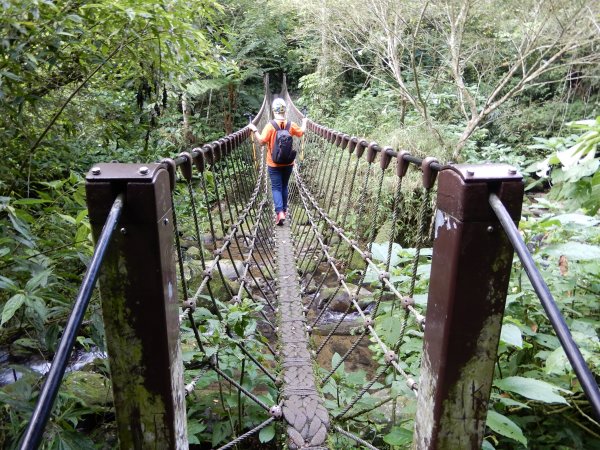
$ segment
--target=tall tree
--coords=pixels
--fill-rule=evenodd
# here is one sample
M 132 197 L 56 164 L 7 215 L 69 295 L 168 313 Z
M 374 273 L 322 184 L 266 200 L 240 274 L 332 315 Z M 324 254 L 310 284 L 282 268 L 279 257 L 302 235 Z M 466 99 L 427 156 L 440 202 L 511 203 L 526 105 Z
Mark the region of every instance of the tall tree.
M 458 158 L 467 141 L 476 129 L 486 122 L 495 111 L 508 101 L 534 86 L 565 82 L 574 71 L 581 77 L 594 76 L 592 68 L 600 63 L 600 28 L 597 21 L 600 11 L 598 3 L 591 0 L 564 2 L 557 0 L 529 0 L 498 3 L 491 0 L 450 0 L 420 3 L 391 0 L 375 0 L 343 2 L 336 0 L 321 1 L 307 0 L 295 4 L 312 27 L 319 25 L 327 29 L 314 31 L 329 40 L 329 53 L 334 55 L 345 68 L 361 72 L 369 79 L 375 79 L 395 90 L 404 102 L 418 112 L 429 129 L 436 131 L 436 125 L 429 113 L 430 96 L 452 85 L 456 94 L 456 102 L 464 117 L 465 126 L 457 140 L 450 142 L 440 134 L 436 133 L 440 141 L 453 148 L 454 158 Z M 324 7 L 328 9 L 328 22 L 316 22 L 309 18 Z
M 96 127 L 98 137 L 106 134 L 97 128 L 98 106 L 110 96 L 114 111 L 104 113 L 118 116 L 127 106 L 122 103 L 127 92 L 133 101 L 137 89 L 139 106 L 151 101 L 159 109 L 165 85 L 174 85 L 178 75 L 189 73 L 211 74 L 218 69 L 218 55 L 206 27 L 220 10 L 215 2 L 207 1 L 102 0 L 95 2 L 68 1 L 60 3 L 37 0 L 13 0 L 3 4 L 3 14 L 0 18 L 0 28 L 4 37 L 0 49 L 0 126 L 5 132 L 0 135 L 0 155 L 5 162 L 0 170 L 0 180 L 13 180 L 4 187 L 22 192 L 39 170 L 59 172 L 69 167 L 68 161 L 74 156 L 68 142 L 76 134 L 89 136 L 90 126 Z M 123 123 L 116 123 L 115 128 L 122 129 Z M 48 166 L 48 161 L 58 160 Z M 103 126 L 110 128 L 106 120 Z

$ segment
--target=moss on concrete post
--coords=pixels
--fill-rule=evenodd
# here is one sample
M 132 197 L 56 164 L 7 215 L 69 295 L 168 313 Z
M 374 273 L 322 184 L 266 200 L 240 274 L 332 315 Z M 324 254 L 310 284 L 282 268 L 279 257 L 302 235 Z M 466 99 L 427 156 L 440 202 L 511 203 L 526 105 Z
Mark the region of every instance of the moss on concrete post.
M 125 207 L 119 227 L 119 232 L 115 234 L 100 276 L 100 290 L 117 420 L 120 449 L 179 449 L 188 447 L 182 365 L 179 336 L 178 309 L 179 301 L 177 291 L 173 241 L 173 225 L 169 174 L 161 164 L 100 164 L 88 174 L 86 186 L 90 219 L 94 236 L 98 236 L 107 212 L 107 207 L 119 192 L 125 192 Z
M 493 192 L 500 196 L 515 221 L 519 221 L 523 192 L 522 179 L 512 167 L 501 164 L 488 165 L 458 165 L 443 170 L 439 176 L 437 207 L 434 228 L 434 243 L 422 362 L 415 427 L 414 449 L 480 449 L 484 432 L 495 362 L 512 262 L 513 250 L 488 202 L 489 195 Z

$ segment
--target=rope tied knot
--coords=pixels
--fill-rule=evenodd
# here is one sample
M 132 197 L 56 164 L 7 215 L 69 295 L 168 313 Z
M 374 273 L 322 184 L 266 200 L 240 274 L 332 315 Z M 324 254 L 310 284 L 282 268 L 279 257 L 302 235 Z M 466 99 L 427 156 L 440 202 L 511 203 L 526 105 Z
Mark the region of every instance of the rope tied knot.
M 182 309 L 184 310 L 188 309 L 192 312 L 194 312 L 196 308 L 196 301 L 193 299 L 188 299 L 182 302 Z
M 412 307 L 415 303 L 414 299 L 412 297 L 406 296 L 407 297 L 402 297 L 401 302 L 402 307 L 406 310 L 408 310 L 411 305 Z
M 269 414 L 273 417 L 278 419 L 282 417 L 282 409 L 280 405 L 273 405 L 269 410 Z
M 386 362 L 386 363 L 391 364 L 392 362 L 396 362 L 398 359 L 398 358 L 395 352 L 391 350 L 389 350 L 385 353 L 384 358 Z
M 385 280 L 389 280 L 390 276 L 390 273 L 388 272 L 381 272 L 379 275 L 379 280 L 380 282 L 384 282 Z

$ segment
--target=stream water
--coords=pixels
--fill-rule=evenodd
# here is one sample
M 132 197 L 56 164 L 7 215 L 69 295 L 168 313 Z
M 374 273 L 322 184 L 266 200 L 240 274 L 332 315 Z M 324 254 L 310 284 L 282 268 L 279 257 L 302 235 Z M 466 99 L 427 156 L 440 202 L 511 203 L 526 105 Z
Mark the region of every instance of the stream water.
M 11 355 L 8 347 L 2 347 L 0 351 L 0 387 L 12 383 L 21 378 L 26 371 L 34 371 L 41 375 L 45 374 L 50 370 L 51 362 L 36 354 L 23 357 Z M 331 367 L 331 361 L 334 354 L 344 355 L 356 340 L 356 337 L 352 335 L 354 330 L 361 327 L 363 318 L 356 312 L 351 312 L 344 319 L 317 358 L 319 365 L 328 371 Z M 369 374 L 374 366 L 371 353 L 368 348 L 369 338 L 363 339 L 346 363 L 346 368 L 350 370 L 366 370 Z M 75 350 L 65 372 L 79 371 L 95 360 L 107 358 L 107 354 L 95 347 L 87 351 L 79 349 Z M 343 313 L 334 311 L 328 311 L 323 314 L 313 332 L 313 339 L 317 347 L 321 344 L 340 319 Z M 331 276 L 324 282 L 324 287 L 332 287 L 337 285 L 337 279 Z M 316 318 L 316 311 L 310 311 L 309 316 L 309 323 Z M 240 257 L 240 264 L 243 255 L 239 255 L 232 250 L 234 260 L 237 264 L 236 257 Z M 227 270 L 231 277 L 235 277 L 235 271 L 231 268 Z M 325 270 L 316 272 L 318 277 L 324 275 Z M 319 305 L 319 295 L 312 304 Z M 368 313 L 372 306 L 368 306 L 364 312 Z
M 13 383 L 23 376 L 23 370 L 29 370 L 34 371 L 42 375 L 47 373 L 50 370 L 51 362 L 44 360 L 41 356 L 33 355 L 26 358 L 12 358 L 7 349 L 3 347 L 0 351 L 0 386 L 2 386 Z M 81 370 L 96 359 L 103 359 L 107 358 L 106 353 L 96 348 L 93 348 L 88 351 L 80 350 L 76 350 L 72 356 L 65 372 L 69 372 Z

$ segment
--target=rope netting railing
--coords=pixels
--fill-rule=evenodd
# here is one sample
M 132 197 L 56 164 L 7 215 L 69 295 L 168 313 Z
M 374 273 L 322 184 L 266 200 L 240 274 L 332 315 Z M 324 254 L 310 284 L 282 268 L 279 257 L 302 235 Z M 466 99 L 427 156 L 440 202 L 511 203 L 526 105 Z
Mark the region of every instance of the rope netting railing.
M 21 447 L 36 448 L 39 444 L 96 280 L 101 279 L 101 292 L 120 442 L 123 447 L 143 445 L 147 441 L 154 446 L 188 446 L 184 396 L 192 395 L 197 384 L 211 379 L 210 390 L 219 397 L 229 419 L 233 440 L 222 448 L 228 448 L 257 433 L 282 414 L 276 402 L 265 404 L 263 391 L 259 395 L 247 386 L 247 361 L 261 374 L 251 380 L 259 386 L 267 385 L 277 398 L 273 340 L 263 336 L 255 322 L 258 317 L 266 333 L 274 334 L 273 314 L 276 297 L 275 253 L 272 226 L 272 209 L 264 160 L 264 149 L 255 142 L 247 126 L 219 140 L 154 164 L 98 164 L 88 174 L 88 201 L 97 247 L 83 285 Z M 243 432 L 246 408 L 242 396 L 266 412 L 266 420 L 252 431 Z M 237 414 L 225 405 L 224 383 L 236 390 Z M 267 94 L 254 123 L 264 127 L 269 117 L 269 98 Z M 245 330 L 252 329 L 249 335 L 240 335 L 236 325 L 243 321 Z M 224 307 L 225 303 L 240 306 L 236 312 Z M 106 201 L 115 203 L 106 218 Z M 197 355 L 187 358 L 193 341 Z M 132 397 L 135 383 L 145 386 Z M 181 348 L 186 352 L 185 365 L 181 367 Z M 173 256 L 169 249 L 174 249 L 176 265 L 171 264 Z M 143 428 L 156 429 L 154 433 L 142 432 Z M 162 423 L 155 418 L 167 415 Z M 181 304 L 183 312 L 174 314 Z M 137 430 L 129 424 L 138 423 Z
M 419 258 L 426 241 L 437 237 L 438 229 L 454 227 L 451 215 L 432 207 L 430 202 L 438 172 L 455 170 L 466 183 L 485 180 L 488 185 L 478 201 L 489 200 L 491 207 L 485 214 L 478 210 L 479 219 L 500 221 L 486 227 L 486 231 L 500 241 L 508 239 L 518 254 L 584 390 L 596 415 L 600 417 L 600 390 L 571 335 L 562 316 L 518 232 L 515 223 L 519 218 L 522 193 L 518 184 L 501 186 L 518 173 L 514 168 L 502 165 L 442 166 L 433 158 L 416 158 L 404 151 L 396 152 L 390 147 L 381 147 L 376 143 L 342 133 L 309 121 L 309 132 L 301 152 L 301 162 L 295 169 L 294 193 L 299 213 L 294 215 L 296 247 L 304 281 L 306 306 L 315 308 L 314 329 L 327 314 L 328 307 L 341 288 L 350 302 L 316 351 L 321 351 L 351 311 L 362 319 L 362 327 L 358 326 L 354 342 L 321 379 L 324 385 L 348 358 L 366 336 L 379 347 L 373 356 L 378 361 L 380 369 L 333 419 L 342 419 L 385 373 L 391 365 L 415 394 L 426 398 L 432 396 L 431 385 L 422 394 L 415 380 L 424 375 L 402 361 L 402 345 L 411 315 L 417 330 L 425 330 L 425 317 L 415 303 L 415 285 L 418 278 Z M 397 251 L 392 248 L 397 238 L 397 224 L 402 224 L 403 202 L 402 184 L 410 164 L 420 169 L 422 177 L 422 195 L 417 218 L 414 258 L 410 262 L 410 276 L 397 282 L 390 273 L 390 261 Z M 393 296 L 393 308 L 397 311 L 404 309 L 399 322 L 399 336 L 396 342 L 385 343 L 378 334 L 376 324 L 384 293 Z M 373 261 L 373 246 L 391 212 L 392 219 L 386 239 L 387 251 L 377 261 Z M 379 280 L 379 288 L 374 290 L 368 313 L 358 301 L 359 293 L 364 285 L 376 286 Z M 315 303 L 332 275 L 338 286 L 333 295 L 315 307 Z M 382 187 L 385 179 L 391 179 L 391 204 L 383 206 Z M 434 404 L 420 398 L 418 421 L 426 423 L 427 409 Z M 362 270 L 350 264 L 355 254 L 365 262 Z M 461 216 L 466 209 L 487 208 L 466 204 L 456 209 Z M 417 438 L 415 443 L 431 448 L 432 440 Z M 391 160 L 395 160 L 395 175 L 385 175 Z M 440 192 L 437 206 L 446 202 L 449 192 Z M 494 289 L 507 284 L 506 280 L 496 277 Z M 498 197 L 512 190 L 518 193 L 507 200 Z M 298 121 L 303 116 L 296 107 L 291 109 Z M 349 288 L 347 280 L 351 278 L 357 283 L 354 289 Z M 353 216 L 364 220 L 360 223 L 347 220 Z M 469 273 L 469 267 L 465 264 L 457 269 Z M 504 230 L 506 235 L 497 236 L 496 228 Z M 371 283 L 365 283 L 365 276 L 371 272 Z M 431 283 L 439 278 L 432 272 Z M 429 369 L 426 361 L 419 370 Z M 416 423 L 417 427 L 428 427 L 428 424 Z M 476 198 L 463 197 L 475 203 Z M 493 218 L 489 217 L 492 208 L 495 214 Z M 379 171 L 375 162 L 379 157 Z M 316 281 L 316 287 L 307 288 Z M 287 94 L 287 101 L 294 104 Z
M 189 269 L 194 260 L 187 257 L 190 247 L 184 250 L 177 236 L 183 234 L 175 227 L 177 255 L 183 300 L 183 313 L 179 316 L 182 332 L 182 346 L 190 354 L 193 342 L 195 354 L 185 363 L 186 375 L 185 395 L 193 402 L 196 389 L 200 389 L 203 396 L 215 397 L 215 405 L 227 419 L 228 429 L 223 433 L 232 437 L 220 449 L 232 448 L 255 436 L 282 416 L 278 395 L 276 367 L 277 351 L 274 347 L 272 336 L 275 330 L 274 318 L 277 289 L 275 244 L 272 229 L 272 208 L 264 159 L 264 147 L 257 144 L 247 127 L 220 140 L 179 156 L 185 159 L 181 173 L 188 187 L 187 198 L 179 197 L 179 202 L 192 210 L 184 217 L 192 219 L 192 231 L 200 258 L 198 274 Z M 269 119 L 269 99 L 266 95 L 261 110 L 252 122 L 263 127 Z M 203 243 L 198 202 L 204 211 L 208 239 Z M 251 426 L 246 416 L 259 417 L 262 409 L 264 417 L 261 423 Z M 193 181 L 192 167 L 197 168 L 199 183 Z M 240 306 L 233 311 L 224 306 L 223 302 Z M 197 192 L 202 194 L 202 202 L 193 201 Z M 174 218 L 183 215 L 175 204 Z M 255 324 L 240 327 L 241 319 Z M 205 257 L 206 247 L 210 250 L 212 259 Z M 211 177 L 206 177 L 204 171 L 209 169 Z
M 418 268 L 424 246 L 429 239 L 433 210 L 431 199 L 440 165 L 432 157 L 421 160 L 403 152 L 399 155 L 389 147 L 381 148 L 377 143 L 339 133 L 309 121 L 308 131 L 300 151 L 300 160 L 295 169 L 292 192 L 293 232 L 306 309 L 314 312 L 309 329 L 316 330 L 327 319 L 332 321 L 329 308 L 341 291 L 349 301 L 330 325 L 330 330 L 316 347 L 315 353 L 319 355 L 332 340 L 344 322 L 351 316 L 356 317 L 356 332 L 343 355 L 333 362 L 330 370 L 323 370 L 320 386 L 325 387 L 365 338 L 378 348 L 372 353 L 374 373 L 346 402 L 333 410 L 334 430 L 341 431 L 340 426 L 351 420 L 360 422 L 368 414 L 391 401 L 391 411 L 395 418 L 397 399 L 406 395 L 406 391 L 391 393 L 392 384 L 399 375 L 411 394 L 418 395 L 417 379 L 419 359 L 414 359 L 410 366 L 399 357 L 411 317 L 413 321 L 413 335 L 420 336 L 426 322 L 414 299 Z M 410 275 L 399 284 L 390 273 L 392 260 L 397 249 L 394 244 L 402 214 L 402 181 L 411 162 L 423 171 L 423 185 L 419 208 L 414 255 L 408 263 Z M 399 332 L 394 342 L 385 342 L 375 326 L 385 294 L 388 306 L 387 317 L 398 317 Z M 388 182 L 393 193 L 391 203 L 385 210 L 391 213 L 391 222 L 384 217 L 384 180 Z M 364 296 L 365 286 L 370 286 L 371 303 L 359 304 L 359 294 Z M 364 436 L 358 437 L 346 429 L 343 435 L 363 445 Z M 391 184 L 388 168 L 394 156 L 397 161 Z M 378 245 L 380 262 L 374 259 L 373 245 Z M 292 108 L 292 117 L 298 120 L 302 117 L 297 108 Z M 377 234 L 384 234 L 381 244 L 374 244 Z M 374 401 L 377 395 L 387 395 L 385 402 Z M 348 225 L 350 217 L 366 220 Z M 381 229 L 382 222 L 390 222 L 387 232 Z M 288 95 L 287 102 L 294 105 Z M 379 154 L 379 164 L 374 163 Z M 325 296 L 323 291 L 332 291 Z

